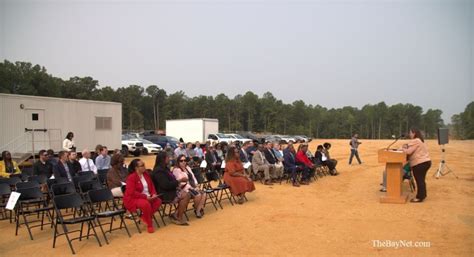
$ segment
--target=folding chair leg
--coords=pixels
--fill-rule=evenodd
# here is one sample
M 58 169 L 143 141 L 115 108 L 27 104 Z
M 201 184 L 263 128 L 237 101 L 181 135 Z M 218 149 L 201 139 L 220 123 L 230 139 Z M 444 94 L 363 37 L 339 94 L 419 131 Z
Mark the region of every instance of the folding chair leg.
M 102 246 L 102 245 L 97 235 L 97 233 L 91 221 L 88 222 L 90 226 L 91 226 L 94 233 L 94 235 L 100 247 Z
M 102 226 L 102 225 L 99 218 L 97 218 L 97 222 L 99 226 L 104 238 L 106 242 L 106 244 L 109 244 L 106 234 L 103 229 Z M 88 237 L 89 235 L 89 230 L 88 232 Z
M 66 225 L 64 224 L 62 224 L 63 230 L 67 240 L 70 248 L 72 252 L 72 254 L 75 254 L 75 252 L 70 239 L 69 238 L 69 237 Z M 82 229 L 81 232 L 82 234 Z

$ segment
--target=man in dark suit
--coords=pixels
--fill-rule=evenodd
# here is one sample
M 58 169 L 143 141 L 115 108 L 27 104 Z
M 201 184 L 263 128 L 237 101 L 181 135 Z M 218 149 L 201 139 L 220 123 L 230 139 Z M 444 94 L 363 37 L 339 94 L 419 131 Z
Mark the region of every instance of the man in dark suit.
M 217 170 L 215 169 L 219 170 L 221 166 L 222 162 L 217 156 L 217 154 L 214 147 L 210 145 L 207 150 L 205 155 L 205 159 L 207 163 L 207 168 L 212 171 Z
M 52 177 L 53 171 L 53 167 L 49 161 L 48 163 L 48 155 L 46 151 L 47 150 L 40 150 L 39 153 L 39 160 L 34 163 L 33 168 L 33 175 L 38 176 L 44 176 L 48 178 Z
M 76 174 L 72 166 L 68 161 L 68 152 L 66 151 L 60 151 L 58 154 L 59 159 L 58 163 L 54 168 L 54 174 L 55 178 L 62 177 L 66 178 L 70 181 L 72 182 L 73 178 Z
M 274 170 L 274 175 L 275 175 L 274 179 L 279 179 L 282 177 L 283 173 L 283 166 L 281 162 L 277 159 L 273 151 L 273 145 L 271 142 L 267 142 L 266 145 L 264 152 L 265 157 L 273 170 Z

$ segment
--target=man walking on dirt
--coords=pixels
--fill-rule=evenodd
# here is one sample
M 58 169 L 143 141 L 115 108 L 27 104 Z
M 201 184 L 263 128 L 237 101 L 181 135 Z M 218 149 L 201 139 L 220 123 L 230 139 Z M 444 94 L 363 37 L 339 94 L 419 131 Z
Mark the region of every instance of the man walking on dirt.
M 358 135 L 356 132 L 351 139 L 350 143 L 351 149 L 351 153 L 349 161 L 349 165 L 351 165 L 353 157 L 355 156 L 356 157 L 359 164 L 363 164 L 362 163 L 359 156 L 358 151 L 358 146 L 362 143 L 358 141 Z

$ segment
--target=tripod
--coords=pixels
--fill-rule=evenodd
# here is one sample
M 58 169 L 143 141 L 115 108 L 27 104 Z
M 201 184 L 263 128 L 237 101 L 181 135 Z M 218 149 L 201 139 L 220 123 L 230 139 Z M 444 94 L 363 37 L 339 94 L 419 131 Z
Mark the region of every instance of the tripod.
M 437 171 L 434 175 L 438 180 L 440 176 L 443 176 L 449 173 L 452 173 L 458 180 L 458 176 L 454 173 L 454 171 L 450 169 L 446 163 L 445 158 L 445 148 L 444 144 L 442 145 L 441 146 L 441 152 L 442 150 L 441 157 L 441 161 L 439 165 L 439 167 Z

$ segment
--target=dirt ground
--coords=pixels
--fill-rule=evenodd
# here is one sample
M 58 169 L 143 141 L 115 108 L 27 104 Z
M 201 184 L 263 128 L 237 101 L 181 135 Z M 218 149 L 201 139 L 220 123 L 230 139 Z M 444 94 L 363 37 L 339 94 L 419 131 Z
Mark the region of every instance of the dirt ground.
M 128 238 L 125 231 L 116 231 L 109 236 L 110 244 L 99 247 L 94 239 L 73 242 L 78 256 L 474 256 L 474 170 L 474 141 L 452 141 L 446 147 L 447 164 L 459 178 L 449 174 L 439 179 L 433 177 L 440 160 L 440 148 L 435 141 L 428 141 L 429 150 L 434 163 L 427 176 L 428 199 L 422 204 L 381 204 L 378 199 L 383 193 L 379 192 L 383 166 L 377 162 L 377 150 L 388 145 L 391 140 L 363 140 L 359 150 L 363 165 L 348 165 L 349 146 L 348 139 L 340 140 L 313 140 L 309 146 L 313 154 L 317 145 L 327 141 L 333 144 L 331 155 L 339 161 L 338 168 L 340 176 L 322 178 L 308 186 L 295 188 L 288 184 L 269 186 L 256 183 L 256 191 L 248 195 L 249 201 L 242 205 L 231 206 L 228 202 L 224 203 L 224 209 L 216 211 L 210 205 L 206 209 L 206 214 L 203 219 L 197 219 L 191 215 L 190 226 L 184 227 L 171 224 L 160 228 L 153 234 L 140 233 L 128 222 L 132 237 Z M 32 229 L 35 239 L 31 241 L 25 228 L 20 228 L 19 235 L 15 236 L 14 225 L 5 220 L 0 222 L 0 256 L 71 256 L 65 237 L 60 238 L 55 249 L 52 248 L 52 230 L 48 228 L 44 230 Z M 407 243 L 413 246 L 383 247 L 386 241 Z M 147 168 L 152 168 L 154 156 L 141 157 L 146 160 Z M 404 191 L 411 192 L 406 181 Z M 427 247 L 414 247 L 421 244 Z

